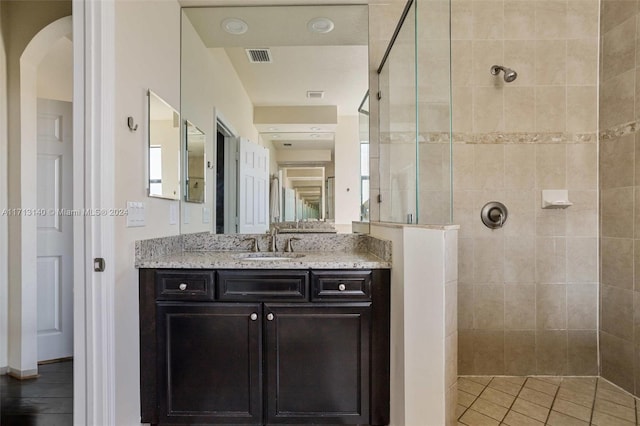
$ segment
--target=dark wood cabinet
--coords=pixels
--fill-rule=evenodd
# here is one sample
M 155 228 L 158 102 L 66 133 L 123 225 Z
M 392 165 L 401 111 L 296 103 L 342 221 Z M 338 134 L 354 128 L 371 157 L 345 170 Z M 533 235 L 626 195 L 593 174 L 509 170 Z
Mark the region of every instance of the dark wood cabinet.
M 260 270 L 244 271 L 231 270 L 207 271 L 140 269 L 141 392 L 142 422 L 154 424 L 247 424 L 341 424 L 384 425 L 389 423 L 389 270 L 357 271 Z M 195 280 L 199 297 L 182 295 L 183 279 Z

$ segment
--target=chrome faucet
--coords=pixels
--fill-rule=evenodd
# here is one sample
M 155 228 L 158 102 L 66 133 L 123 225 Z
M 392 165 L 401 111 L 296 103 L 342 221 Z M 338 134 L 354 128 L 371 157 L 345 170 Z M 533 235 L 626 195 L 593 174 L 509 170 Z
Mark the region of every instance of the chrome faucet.
M 292 241 L 297 241 L 301 239 L 297 237 L 292 237 L 288 239 L 285 248 L 284 252 L 293 252 L 294 250 L 292 243 Z

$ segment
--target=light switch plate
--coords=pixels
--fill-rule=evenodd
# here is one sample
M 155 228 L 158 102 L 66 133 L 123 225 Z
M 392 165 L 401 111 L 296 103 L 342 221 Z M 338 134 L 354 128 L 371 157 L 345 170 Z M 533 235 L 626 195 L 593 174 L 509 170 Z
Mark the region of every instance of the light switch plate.
M 207 207 L 203 207 L 202 210 L 202 214 L 203 216 L 202 221 L 205 225 L 206 224 L 210 223 L 211 209 Z
M 178 222 L 178 205 L 175 203 L 171 203 L 169 207 L 169 225 L 176 225 Z
M 133 202 L 127 201 L 127 212 L 126 227 L 142 227 L 146 225 L 145 206 L 144 202 Z

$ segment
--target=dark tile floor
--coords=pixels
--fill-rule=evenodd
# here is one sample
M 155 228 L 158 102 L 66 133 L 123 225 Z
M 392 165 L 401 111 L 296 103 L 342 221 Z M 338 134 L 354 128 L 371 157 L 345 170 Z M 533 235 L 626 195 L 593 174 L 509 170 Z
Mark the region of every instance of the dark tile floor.
M 73 422 L 73 364 L 71 360 L 58 363 L 39 365 L 39 378 L 21 381 L 6 375 L 0 376 L 0 426 L 71 426 Z

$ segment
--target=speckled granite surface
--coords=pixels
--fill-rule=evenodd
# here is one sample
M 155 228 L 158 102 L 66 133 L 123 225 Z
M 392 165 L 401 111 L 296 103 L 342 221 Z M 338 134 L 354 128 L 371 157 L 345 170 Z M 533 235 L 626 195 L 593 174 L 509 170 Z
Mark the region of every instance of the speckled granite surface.
M 289 238 L 296 238 L 292 243 L 295 253 L 304 254 L 304 257 L 281 260 L 249 260 L 243 257 L 249 254 L 252 244 L 251 238 L 257 238 L 261 253 L 269 252 L 271 236 L 264 234 L 244 234 L 220 235 L 205 233 L 198 233 L 179 236 L 146 240 L 136 242 L 136 252 L 135 267 L 140 268 L 236 268 L 263 269 L 304 269 L 308 268 L 327 269 L 357 269 L 391 268 L 391 242 L 360 234 L 304 234 L 293 237 L 286 234 L 276 236 L 276 247 L 278 252 L 282 252 Z

